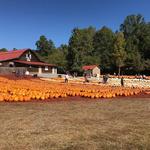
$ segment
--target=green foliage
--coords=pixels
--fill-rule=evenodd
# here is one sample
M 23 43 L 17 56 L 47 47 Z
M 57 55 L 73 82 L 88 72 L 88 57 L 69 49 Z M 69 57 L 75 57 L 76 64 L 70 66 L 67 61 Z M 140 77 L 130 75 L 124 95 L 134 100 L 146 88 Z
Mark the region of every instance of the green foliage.
M 79 29 L 77 28 L 73 29 L 72 34 L 69 41 L 69 46 L 67 58 L 68 65 L 68 69 L 74 71 L 81 71 L 82 66 L 85 62 L 84 58 L 86 57 L 84 56 L 92 56 L 93 54 L 93 38 L 95 34 L 95 28 L 91 27 L 83 29 Z
M 66 70 L 67 64 L 67 62 L 66 57 L 68 52 L 68 48 L 67 45 L 61 45 L 61 47 L 58 47 L 60 48 L 54 50 L 50 55 L 49 53 L 48 59 L 48 63 L 52 63 L 58 65 L 59 66 L 63 66 L 64 70 Z
M 139 38 L 140 41 L 139 46 L 140 52 L 143 58 L 146 59 L 150 59 L 150 23 L 146 23 L 148 24 L 143 24 L 145 25 L 141 26 L 141 32 L 138 38 Z
M 121 26 L 120 28 L 123 33 L 124 33 L 126 40 L 126 49 L 127 55 L 126 66 L 134 69 L 132 70 L 138 72 L 148 68 L 147 65 L 147 59 L 150 59 L 150 23 L 146 23 L 144 19 L 145 18 L 140 15 L 130 15 L 125 18 L 124 22 Z
M 83 64 L 84 65 L 90 65 L 95 64 L 99 64 L 100 60 L 99 61 L 100 57 L 96 56 L 92 56 L 88 55 L 87 56 L 83 56 L 83 61 L 84 59 Z
M 150 59 L 148 59 L 146 60 L 144 65 L 145 65 L 146 70 L 150 71 Z
M 122 32 L 118 32 L 116 35 L 116 37 L 114 41 L 114 49 L 112 55 L 114 59 L 115 63 L 115 65 L 118 67 L 119 71 L 118 69 L 118 73 L 120 76 L 120 72 L 121 66 L 122 68 L 125 64 L 126 55 L 125 46 L 125 41 L 124 36 Z
M 102 29 L 98 30 L 95 35 L 93 41 L 94 54 L 99 57 L 99 63 L 101 67 L 102 65 L 103 70 L 110 70 L 111 66 L 112 68 L 112 63 L 111 54 L 113 50 L 113 46 L 114 38 L 115 37 L 114 34 L 111 29 L 110 29 L 106 27 L 102 27 Z
M 13 51 L 16 51 L 17 49 L 18 48 L 13 48 Z
M 36 42 L 37 49 L 41 56 L 48 56 L 48 54 L 52 52 L 55 48 L 54 44 L 52 40 L 47 40 L 47 39 L 43 34 L 41 37 L 40 35 L 40 39 Z
M 120 31 L 115 33 L 110 29 L 105 26 L 100 29 L 96 31 L 94 27 L 83 28 L 83 29 L 78 28 L 74 28 L 70 37 L 68 45 L 62 45 L 56 49 L 52 40 L 48 40 L 43 34 L 40 38 L 36 43 L 38 54 L 41 60 L 51 63 L 56 64 L 59 66 L 63 67 L 65 71 L 75 71 L 79 73 L 82 72 L 82 65 L 91 65 L 96 64 L 100 65 L 103 73 L 107 72 L 111 73 L 116 72 L 116 68 L 117 66 L 119 75 L 121 70 L 125 73 L 138 73 L 150 70 L 150 23 L 145 21 L 143 15 L 128 15 L 120 26 Z
M 5 48 L 2 48 L 1 47 L 0 52 L 6 52 L 9 51 Z
M 145 24 L 145 21 L 143 17 L 141 17 L 143 16 L 139 14 L 137 15 L 131 15 L 126 17 L 123 23 L 123 24 L 120 25 L 120 30 L 123 32 L 126 39 L 131 36 L 137 36 L 138 33 L 139 35 L 141 28 L 141 26 Z

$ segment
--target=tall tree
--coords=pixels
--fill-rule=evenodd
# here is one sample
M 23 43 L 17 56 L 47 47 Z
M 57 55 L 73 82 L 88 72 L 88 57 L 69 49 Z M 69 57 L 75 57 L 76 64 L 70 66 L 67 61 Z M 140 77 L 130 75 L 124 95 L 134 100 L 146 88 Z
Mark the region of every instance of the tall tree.
M 114 43 L 114 49 L 112 55 L 114 58 L 115 63 L 118 68 L 118 75 L 120 75 L 121 71 L 121 66 L 122 68 L 125 64 L 126 54 L 125 47 L 125 43 L 124 34 L 122 32 L 118 32 L 117 34 L 116 32 L 116 37 Z
M 123 23 L 120 27 L 120 30 L 124 33 L 126 41 L 126 50 L 128 54 L 127 57 L 127 62 L 126 60 L 127 65 L 132 67 L 134 71 L 141 71 L 144 69 L 144 65 L 146 70 L 147 68 L 147 62 L 149 62 L 150 56 L 150 23 L 146 23 L 144 17 L 140 15 L 131 15 L 126 17 Z
M 141 31 L 139 35 L 139 42 L 140 40 L 139 45 L 140 52 L 143 58 L 147 60 L 148 59 L 150 59 L 150 23 L 147 23 L 141 26 Z
M 111 55 L 113 50 L 113 46 L 114 38 L 115 37 L 114 34 L 111 29 L 108 28 L 104 26 L 104 28 L 103 26 L 100 30 L 99 29 L 96 33 L 94 37 L 93 44 L 94 48 L 94 52 L 97 57 L 99 57 L 99 63 L 101 67 L 102 65 L 103 71 L 110 71 L 112 67 L 112 62 Z
M 145 24 L 145 21 L 143 16 L 139 14 L 137 15 L 130 15 L 126 17 L 123 23 L 123 24 L 120 25 L 120 29 L 122 33 L 123 31 L 124 35 L 125 39 L 126 39 L 131 36 L 135 36 L 140 32 L 141 26 L 141 25 Z
M 37 49 L 40 55 L 44 56 L 48 56 L 48 54 L 52 52 L 53 49 L 54 51 L 55 47 L 55 46 L 52 40 L 48 40 L 43 34 L 42 37 L 41 35 L 39 39 L 36 43 Z
M 82 65 L 86 64 L 86 60 L 84 59 L 86 55 L 92 56 L 93 54 L 93 37 L 95 33 L 95 28 L 91 27 L 90 27 L 83 29 L 79 29 L 77 28 L 73 29 L 72 34 L 69 40 L 69 46 L 67 58 L 68 64 L 68 69 L 72 71 L 81 71 Z
M 143 16 L 139 15 L 130 15 L 126 17 L 123 23 L 122 25 L 121 23 L 120 29 L 122 33 L 123 31 L 124 35 L 124 36 L 126 40 L 126 50 L 129 52 L 133 52 L 133 53 L 138 49 L 140 52 L 139 44 L 140 46 L 140 41 L 142 37 L 141 36 L 145 27 L 144 28 L 145 24 L 145 21 Z

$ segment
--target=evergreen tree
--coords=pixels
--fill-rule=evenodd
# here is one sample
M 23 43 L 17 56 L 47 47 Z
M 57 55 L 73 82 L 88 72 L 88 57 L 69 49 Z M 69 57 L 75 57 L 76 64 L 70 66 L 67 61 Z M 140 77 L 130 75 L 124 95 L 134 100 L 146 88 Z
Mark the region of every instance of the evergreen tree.
M 39 55 L 44 56 L 48 56 L 48 54 L 52 52 L 55 48 L 55 46 L 52 40 L 47 40 L 47 38 L 43 35 L 41 36 L 40 37 L 40 38 L 36 43 L 37 48 Z

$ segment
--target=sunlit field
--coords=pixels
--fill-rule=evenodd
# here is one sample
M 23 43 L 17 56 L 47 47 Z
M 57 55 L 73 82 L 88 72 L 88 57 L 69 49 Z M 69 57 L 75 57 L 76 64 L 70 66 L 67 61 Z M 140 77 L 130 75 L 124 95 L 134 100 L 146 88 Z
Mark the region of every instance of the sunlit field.
M 108 149 L 149 149 L 150 145 L 150 98 L 116 98 L 112 100 L 104 99 L 91 101 L 84 98 L 81 98 L 77 101 L 75 97 L 67 101 L 65 100 L 55 100 L 51 102 L 13 102 L 15 103 L 4 102 L 0 103 L 0 150 L 11 150 L 13 149 L 18 150 L 22 149 L 27 150 L 60 150 L 70 150 L 74 149 L 78 150 L 81 149 L 85 150 Z

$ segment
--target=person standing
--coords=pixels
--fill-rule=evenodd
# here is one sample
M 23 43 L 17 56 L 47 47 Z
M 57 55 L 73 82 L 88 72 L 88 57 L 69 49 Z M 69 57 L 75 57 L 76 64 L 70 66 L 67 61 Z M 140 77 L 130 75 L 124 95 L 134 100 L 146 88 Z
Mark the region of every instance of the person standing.
M 104 74 L 103 76 L 103 81 L 104 85 L 106 81 L 106 76 Z
M 121 86 L 124 87 L 124 78 L 122 76 L 121 81 Z
M 87 77 L 87 73 L 84 73 L 84 83 L 89 82 L 88 78 Z
M 65 76 L 65 83 L 68 83 L 69 75 L 67 73 Z

